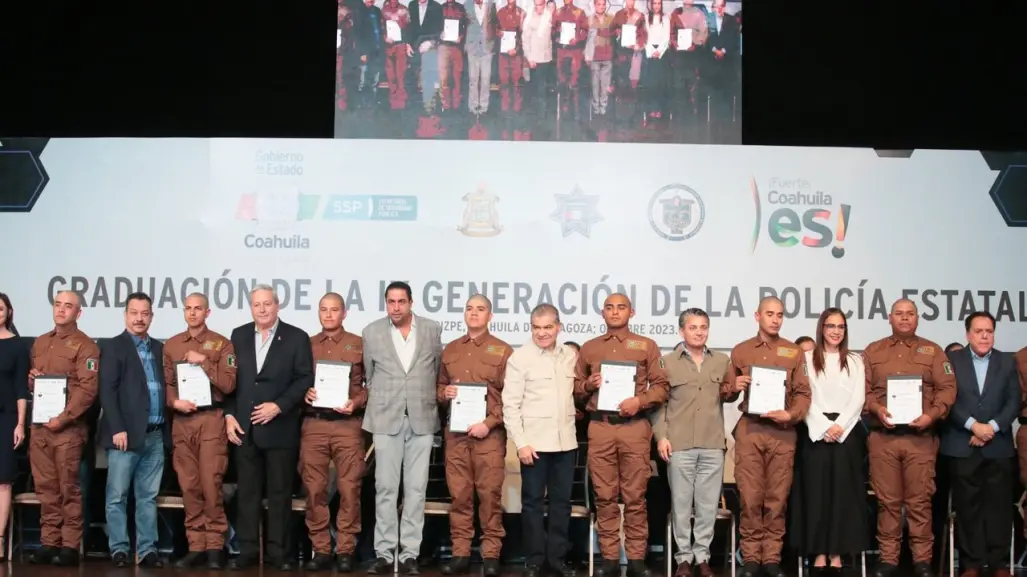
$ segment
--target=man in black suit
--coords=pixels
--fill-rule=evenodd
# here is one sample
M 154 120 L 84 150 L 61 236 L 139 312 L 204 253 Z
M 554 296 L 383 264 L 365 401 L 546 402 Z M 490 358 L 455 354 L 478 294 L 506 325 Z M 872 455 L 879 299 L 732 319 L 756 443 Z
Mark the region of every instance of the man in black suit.
M 738 21 L 735 17 L 725 12 L 725 0 L 714 0 L 712 14 L 708 16 L 709 36 L 706 45 L 709 49 L 706 66 L 702 66 L 710 100 L 711 114 L 716 115 L 719 120 L 731 120 L 732 98 L 738 95 L 737 74 L 741 62 L 740 51 L 740 29 Z
M 236 529 L 240 545 L 240 555 L 229 563 L 229 568 L 239 570 L 255 564 L 259 556 L 258 527 L 260 523 L 263 493 L 266 478 L 268 508 L 267 540 L 269 561 L 283 571 L 293 570 L 294 562 L 289 532 L 293 481 L 297 467 L 302 401 L 307 390 L 314 385 L 312 351 L 309 336 L 299 328 L 279 321 L 279 298 L 270 285 L 258 285 L 250 292 L 252 322 L 236 328 L 231 335 L 237 362 L 237 383 L 235 392 L 227 398 L 225 407 L 227 436 L 236 446 L 236 464 L 238 477 Z
M 968 347 L 948 354 L 957 382 L 957 399 L 942 430 L 941 453 L 949 458 L 951 464 L 952 500 L 956 516 L 957 543 L 964 577 L 978 577 L 985 566 L 992 571 L 992 577 L 1009 577 L 1009 553 L 1011 534 L 1013 491 L 1013 459 L 1015 455 L 1012 428 L 1020 409 L 1020 389 L 1015 363 L 1011 355 L 994 349 L 995 318 L 989 312 L 975 312 L 965 319 Z
M 163 474 L 166 445 L 170 447 L 170 436 L 165 411 L 165 385 L 162 366 L 163 350 L 161 342 L 149 336 L 148 331 L 152 321 L 152 299 L 144 293 L 133 293 L 127 297 L 125 317 L 126 330 L 109 341 L 102 349 L 103 362 L 99 370 L 99 393 L 101 404 L 100 441 L 107 451 L 106 520 L 111 560 L 118 568 L 132 565 L 131 545 L 128 533 L 127 504 L 131 489 L 135 492 L 136 557 L 141 567 L 158 568 L 162 566 L 157 549 L 158 536 L 156 500 Z
M 417 78 L 421 79 L 422 100 L 426 109 L 437 92 L 435 84 L 439 82 L 438 59 L 437 51 L 444 26 L 444 22 L 441 4 L 433 0 L 410 0 L 408 7 L 410 15 L 409 36 L 412 40 L 412 58 L 411 69 L 419 72 L 419 75 L 409 74 L 416 87 Z

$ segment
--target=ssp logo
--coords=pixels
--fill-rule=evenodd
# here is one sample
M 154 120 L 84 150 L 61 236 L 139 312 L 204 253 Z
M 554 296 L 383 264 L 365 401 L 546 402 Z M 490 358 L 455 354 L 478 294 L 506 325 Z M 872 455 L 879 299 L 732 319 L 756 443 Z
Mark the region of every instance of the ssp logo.
M 850 224 L 851 205 L 836 202 L 831 194 L 818 190 L 803 178 L 789 179 L 773 177 L 761 188 L 755 177 L 751 177 L 750 186 L 755 209 L 756 219 L 752 239 L 752 253 L 756 251 L 763 234 L 777 247 L 786 248 L 801 246 L 816 249 L 830 248 L 831 255 L 841 259 L 845 254 L 844 244 Z

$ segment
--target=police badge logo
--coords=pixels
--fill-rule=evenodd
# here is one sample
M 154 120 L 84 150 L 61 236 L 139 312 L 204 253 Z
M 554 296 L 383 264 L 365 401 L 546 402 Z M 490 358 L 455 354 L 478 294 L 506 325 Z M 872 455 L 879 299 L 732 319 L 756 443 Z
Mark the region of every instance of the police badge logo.
M 461 225 L 457 227 L 457 230 L 467 236 L 476 237 L 489 237 L 498 235 L 503 229 L 499 222 L 499 218 L 496 205 L 499 201 L 499 197 L 485 189 L 482 183 L 475 192 L 464 195 L 462 199 L 466 204 Z
M 587 195 L 576 185 L 571 194 L 560 194 L 554 195 L 559 207 L 550 215 L 552 220 L 560 223 L 564 239 L 575 232 L 589 239 L 592 225 L 602 221 L 603 217 L 597 212 L 597 206 L 599 199 L 599 195 Z
M 660 188 L 651 198 L 648 209 L 650 223 L 654 231 L 662 238 L 672 241 L 682 241 L 690 239 L 700 231 L 705 219 L 705 207 L 701 198 L 695 190 L 690 187 L 679 184 L 672 184 Z

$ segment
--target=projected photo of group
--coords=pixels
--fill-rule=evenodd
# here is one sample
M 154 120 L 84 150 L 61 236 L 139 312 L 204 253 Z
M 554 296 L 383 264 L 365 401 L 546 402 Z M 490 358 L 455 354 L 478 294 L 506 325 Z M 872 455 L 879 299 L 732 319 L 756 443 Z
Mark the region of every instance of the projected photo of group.
M 741 144 L 742 52 L 742 2 L 719 0 L 339 0 L 336 46 L 335 134 L 337 138 L 639 142 Z

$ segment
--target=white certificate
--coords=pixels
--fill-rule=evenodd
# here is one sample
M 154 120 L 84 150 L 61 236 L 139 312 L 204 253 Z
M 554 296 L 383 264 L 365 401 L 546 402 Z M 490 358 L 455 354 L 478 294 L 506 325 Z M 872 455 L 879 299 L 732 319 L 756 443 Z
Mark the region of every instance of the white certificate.
M 682 28 L 677 30 L 677 50 L 688 50 L 693 44 L 693 29 L 689 28 Z
M 560 32 L 559 43 L 563 45 L 569 45 L 571 41 L 575 38 L 576 30 L 576 25 L 572 22 L 562 22 L 561 25 Z
M 387 20 L 386 25 L 387 39 L 394 43 L 402 41 L 401 30 L 398 22 L 391 20 Z
M 635 386 L 635 380 L 637 372 L 637 364 L 633 362 L 603 362 L 600 366 L 600 372 L 602 376 L 602 383 L 599 389 L 599 395 L 597 403 L 597 411 L 619 412 L 619 405 L 625 400 L 636 395 Z
M 751 381 L 748 388 L 748 414 L 763 415 L 771 412 L 785 409 L 786 384 L 787 371 L 778 367 L 753 366 L 750 373 Z
M 340 29 L 337 29 L 337 48 L 341 47 L 342 39 L 342 32 L 344 32 Z
M 350 376 L 352 367 L 351 363 L 334 361 L 317 361 L 315 369 L 315 387 L 316 398 L 311 406 L 318 408 L 332 409 L 345 407 L 349 401 Z
M 459 21 L 455 19 L 446 19 L 444 23 L 444 28 L 442 36 L 442 40 L 448 42 L 459 42 Z
M 193 403 L 198 408 L 208 407 L 212 405 L 211 384 L 208 376 L 200 365 L 192 364 L 185 362 L 176 363 L 176 374 L 179 399 Z
M 67 398 L 67 377 L 62 375 L 39 375 L 34 379 L 32 417 L 32 424 L 45 424 L 62 413 L 65 409 Z
M 484 421 L 487 414 L 487 385 L 480 383 L 462 383 L 457 385 L 457 396 L 450 402 L 450 416 L 449 431 L 456 433 L 464 433 L 473 425 Z
M 895 425 L 907 425 L 911 423 L 923 414 L 922 378 L 913 376 L 901 376 L 887 378 L 886 408 L 891 415 L 891 422 Z
M 510 51 L 515 49 L 516 45 L 516 31 L 503 31 L 501 41 L 500 52 L 507 53 Z
M 636 26 L 633 24 L 623 24 L 621 30 L 621 46 L 625 48 L 633 48 L 637 45 L 636 30 Z

